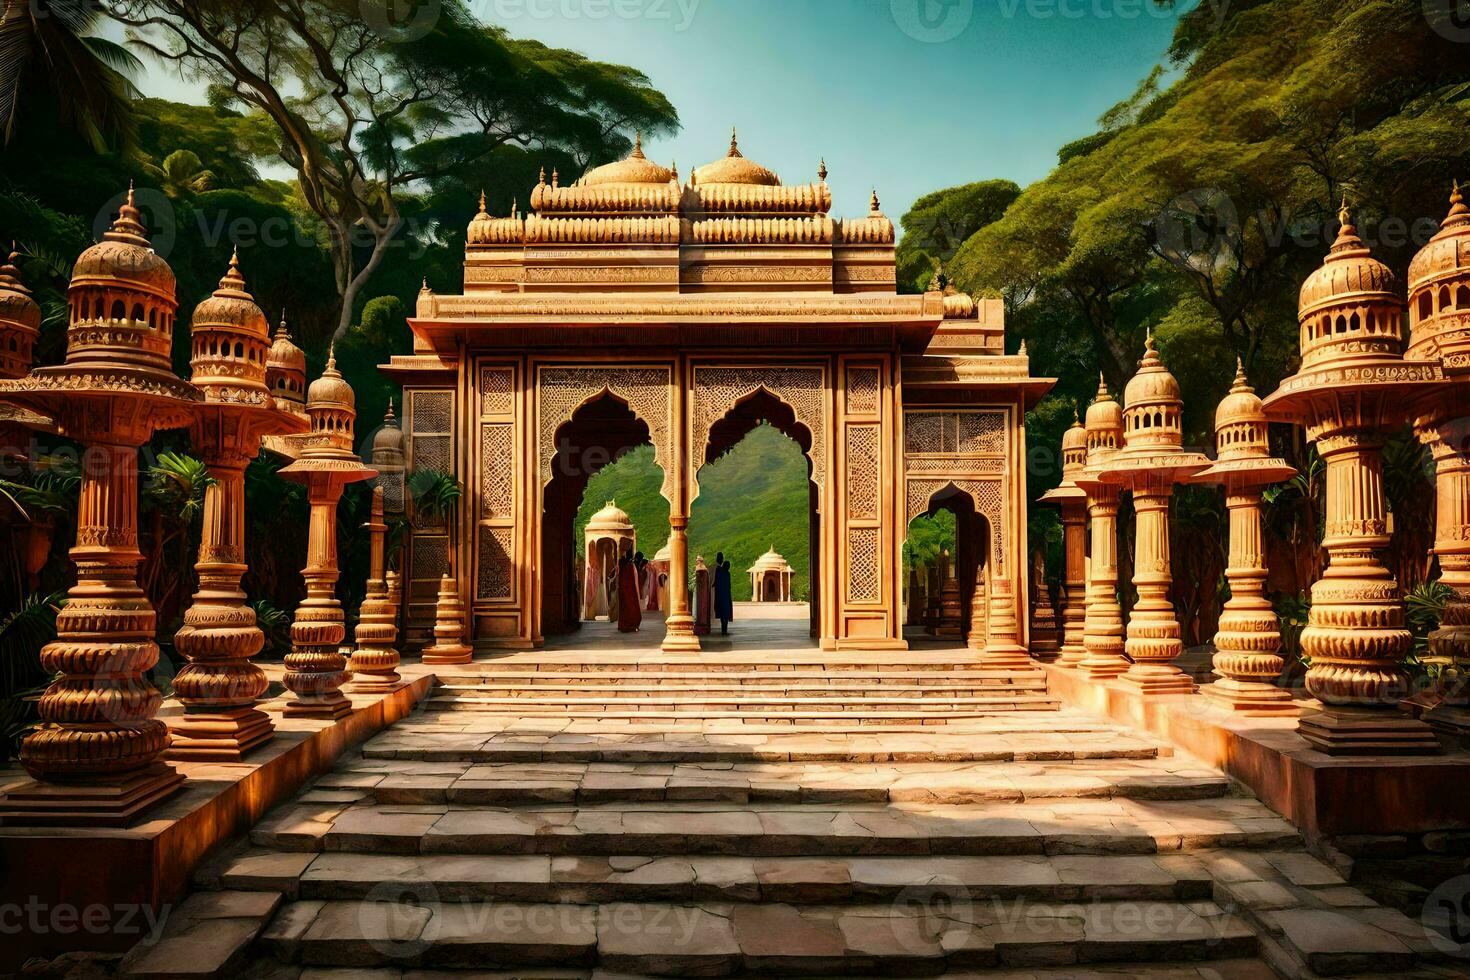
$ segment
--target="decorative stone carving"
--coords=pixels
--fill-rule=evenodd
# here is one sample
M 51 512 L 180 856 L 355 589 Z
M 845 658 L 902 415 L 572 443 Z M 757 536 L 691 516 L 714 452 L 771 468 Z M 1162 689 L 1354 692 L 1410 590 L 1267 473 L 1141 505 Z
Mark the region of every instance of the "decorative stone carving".
M 473 649 L 463 642 L 464 630 L 464 612 L 456 583 L 447 573 L 441 580 L 436 608 L 436 622 L 433 630 L 435 643 L 422 651 L 422 662 L 427 665 L 463 665 L 473 662 Z
M 384 694 L 401 687 L 401 678 L 397 671 L 401 658 L 396 648 L 397 632 L 397 614 L 390 598 L 385 563 L 385 540 L 387 528 L 384 518 L 384 493 L 382 487 L 375 487 L 373 493 L 370 520 L 366 526 L 370 536 L 370 566 L 365 596 L 355 632 L 356 647 L 351 658 L 350 665 L 354 676 L 353 689 L 355 693 Z
M 1086 494 L 1091 531 L 1090 563 L 1087 582 L 1083 645 L 1086 653 L 1077 666 L 1092 678 L 1115 678 L 1130 666 L 1124 656 L 1122 609 L 1117 598 L 1118 575 L 1117 527 L 1119 488 L 1101 479 L 1101 468 L 1120 448 L 1123 432 L 1122 409 L 1100 378 L 1099 392 L 1087 409 L 1085 427 L 1087 442 L 1086 465 L 1073 479 Z
M 692 460 L 703 461 L 706 457 L 712 427 L 734 406 L 760 391 L 765 390 L 791 408 L 796 418 L 811 434 L 812 481 L 820 488 L 825 487 L 827 417 L 825 369 L 818 367 L 720 367 L 696 366 L 694 370 Z
M 671 453 L 671 398 L 672 370 L 669 366 L 649 367 L 543 367 L 538 370 L 539 394 L 538 425 L 539 465 L 543 487 L 553 479 L 553 464 L 557 450 L 556 432 L 582 406 L 605 394 L 616 396 L 648 427 L 656 462 L 665 475 L 661 490 L 664 497 L 672 501 L 676 472 Z

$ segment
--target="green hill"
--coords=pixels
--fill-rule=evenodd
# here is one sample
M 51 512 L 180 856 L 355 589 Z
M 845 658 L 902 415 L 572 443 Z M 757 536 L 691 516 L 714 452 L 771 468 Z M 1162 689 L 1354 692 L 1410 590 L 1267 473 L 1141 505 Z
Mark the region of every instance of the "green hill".
M 809 597 L 808 462 L 798 445 L 774 428 L 764 424 L 756 428 L 729 453 L 700 471 L 700 496 L 693 504 L 690 527 L 691 568 L 694 557 L 702 554 L 711 565 L 717 551 L 724 551 L 731 564 L 735 600 L 750 599 L 750 583 L 745 571 L 772 545 L 788 560 L 795 571 L 792 594 L 801 600 Z M 668 541 L 668 504 L 658 492 L 664 479 L 651 446 L 643 446 L 603 469 L 590 480 L 576 523 L 576 539 L 581 549 L 585 523 L 610 499 L 628 513 L 638 531 L 638 548 L 651 558 Z

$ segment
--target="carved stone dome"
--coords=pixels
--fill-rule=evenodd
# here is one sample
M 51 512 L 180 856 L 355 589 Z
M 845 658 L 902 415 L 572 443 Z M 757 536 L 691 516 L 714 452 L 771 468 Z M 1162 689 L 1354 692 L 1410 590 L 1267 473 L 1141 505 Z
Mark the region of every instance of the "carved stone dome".
M 34 344 L 40 335 L 41 309 L 23 283 L 17 263 L 19 259 L 18 253 L 11 252 L 8 260 L 0 269 L 0 378 L 19 378 L 28 374 L 34 358 Z
M 374 436 L 373 445 L 373 454 L 375 462 L 380 453 L 396 453 L 401 456 L 404 449 L 404 436 L 393 405 L 390 401 L 383 423 Z
M 786 559 L 775 550 L 773 545 L 766 553 L 759 557 L 748 571 L 755 572 L 769 570 L 778 570 L 782 571 L 789 570 L 790 566 Z
M 304 352 L 292 342 L 283 311 L 282 317 L 267 356 L 266 383 L 277 403 L 277 407 L 286 410 L 301 411 L 305 406 L 306 378 L 306 358 Z
M 323 408 L 355 410 L 355 393 L 337 369 L 333 350 L 321 376 L 312 382 L 307 392 L 307 405 L 309 410 Z
M 1375 259 L 1360 238 L 1346 204 L 1340 211 L 1341 228 L 1337 239 L 1322 264 L 1303 284 L 1300 294 L 1300 335 L 1303 369 L 1329 361 L 1401 357 L 1403 349 L 1402 324 L 1403 303 L 1399 298 L 1397 280 L 1390 268 Z
M 246 288 L 236 251 L 217 290 L 195 308 L 191 325 L 192 356 L 191 368 L 193 384 L 208 389 L 233 388 L 255 390 L 263 399 L 270 351 L 270 333 L 266 318 Z M 206 395 L 224 395 L 221 391 L 207 391 Z
M 1164 365 L 1158 354 L 1151 332 L 1146 339 L 1145 354 L 1136 373 L 1125 388 L 1123 421 L 1127 447 L 1178 448 L 1182 443 L 1182 400 L 1178 382 Z
M 1238 360 L 1236 375 L 1231 389 L 1217 407 L 1215 418 L 1217 454 L 1221 461 L 1248 458 L 1264 458 L 1269 456 L 1268 418 L 1264 410 L 1263 401 L 1249 384 L 1245 374 L 1242 361 Z
M 69 367 L 91 366 L 110 369 L 130 367 L 147 371 L 163 382 L 178 381 L 172 370 L 172 343 L 177 308 L 175 276 L 166 261 L 152 250 L 131 187 L 116 220 L 101 242 L 84 251 L 74 264 L 68 297 L 70 311 L 66 360 Z
M 694 170 L 693 178 L 696 185 L 740 185 L 781 186 L 780 179 L 772 171 L 744 157 L 739 148 L 737 135 L 733 134 L 728 155 L 724 158 Z
M 615 501 L 608 501 L 605 506 L 591 517 L 586 526 L 586 531 L 600 531 L 604 532 L 619 531 L 632 531 L 634 527 L 628 514 L 620 508 L 616 506 Z
M 1470 212 L 1456 181 L 1450 199 L 1450 209 L 1438 232 L 1415 256 L 1409 266 L 1409 309 L 1411 325 L 1409 356 L 1418 359 L 1442 358 L 1447 368 L 1462 371 L 1470 366 Z
M 1062 440 L 1062 450 L 1064 454 L 1070 451 L 1081 451 L 1085 452 L 1087 444 L 1087 432 L 1086 428 L 1074 413 L 1074 422 L 1064 434 Z
M 1095 464 L 1121 448 L 1123 437 L 1123 409 L 1108 390 L 1104 379 L 1100 377 L 1098 393 L 1086 411 L 1085 426 L 1089 465 Z
M 643 153 L 640 134 L 636 137 L 633 151 L 627 158 L 598 167 L 586 173 L 575 185 L 583 187 L 632 184 L 667 184 L 676 179 L 674 171 L 649 161 Z
M 176 277 L 167 262 L 153 250 L 141 220 L 143 215 L 136 206 L 134 189 L 130 186 L 126 200 L 109 231 L 104 233 L 102 241 L 85 250 L 75 262 L 72 273 L 73 283 L 80 279 L 115 280 L 174 296 L 176 288 Z

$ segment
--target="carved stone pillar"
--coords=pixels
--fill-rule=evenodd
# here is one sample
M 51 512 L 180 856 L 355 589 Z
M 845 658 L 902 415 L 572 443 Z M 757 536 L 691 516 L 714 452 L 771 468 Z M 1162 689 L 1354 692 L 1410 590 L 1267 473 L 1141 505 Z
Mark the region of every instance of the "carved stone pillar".
M 351 669 L 354 676 L 352 691 L 364 693 L 388 693 L 401 687 L 401 678 L 397 671 L 401 658 L 396 648 L 397 633 L 396 612 L 390 600 L 385 567 L 385 539 L 387 528 L 384 518 L 384 487 L 374 487 L 371 516 L 367 527 L 370 537 L 370 567 L 366 593 L 355 632 L 357 647 L 351 658 Z
M 988 667 L 1011 670 L 1035 670 L 1036 665 L 1020 642 L 1020 627 L 1017 597 L 1011 580 L 1003 567 L 997 567 L 991 578 L 989 590 L 990 598 L 985 652 L 976 659 Z
M 29 774 L 43 782 L 21 786 L 5 795 L 0 815 L 24 823 L 122 825 L 180 788 L 184 778 L 171 767 L 156 761 L 168 744 L 168 729 L 154 717 L 163 699 L 144 675 L 158 661 L 159 649 L 154 640 L 157 616 L 135 579 L 142 557 L 137 544 L 138 471 L 137 446 L 90 445 L 84 455 L 75 547 L 69 552 L 79 577 L 57 619 L 58 639 L 41 649 L 41 667 L 57 675 L 38 703 L 42 727 L 24 740 L 19 759 Z
M 671 516 L 669 544 L 669 595 L 670 609 L 666 622 L 666 634 L 662 644 L 663 652 L 698 652 L 702 646 L 695 632 L 689 597 L 688 543 L 687 535 L 688 516 Z
M 977 569 L 976 581 L 971 600 L 970 631 L 967 644 L 971 650 L 984 651 L 987 647 L 989 611 L 989 598 L 984 567 Z
M 1098 487 L 1096 498 L 1089 490 L 1089 507 L 1092 537 L 1090 574 L 1087 584 L 1083 643 L 1086 654 L 1077 666 L 1092 678 L 1117 677 L 1130 666 L 1124 657 L 1124 629 L 1121 606 L 1117 597 L 1118 578 L 1117 521 L 1119 505 L 1116 489 Z
M 436 642 L 422 651 L 422 662 L 427 665 L 448 666 L 458 666 L 473 663 L 473 648 L 463 642 L 464 630 L 464 612 L 456 583 L 452 577 L 445 573 L 441 580 L 436 607 L 436 621 L 433 631 Z
M 1429 635 L 1429 656 L 1440 665 L 1439 704 L 1427 713 L 1424 720 L 1441 732 L 1462 740 L 1470 730 L 1470 459 L 1464 450 L 1470 443 L 1470 419 L 1461 419 L 1438 426 L 1439 439 L 1433 444 L 1436 472 L 1437 517 L 1435 551 L 1441 570 L 1440 582 L 1452 590 L 1438 628 Z
M 1181 629 L 1169 594 L 1172 584 L 1169 532 L 1169 510 L 1172 485 L 1142 484 L 1134 488 L 1133 499 L 1136 517 L 1134 572 L 1133 583 L 1139 596 L 1127 624 L 1125 652 L 1134 663 L 1119 679 L 1149 695 L 1191 693 L 1194 682 L 1173 663 L 1182 652 Z
M 1062 644 L 1057 662 L 1059 666 L 1074 667 L 1080 664 L 1086 653 L 1083 641 L 1086 611 L 1087 520 L 1085 500 L 1069 502 L 1062 507 L 1065 565 L 1061 607 Z
M 1264 593 L 1268 574 L 1265 568 L 1261 510 L 1262 493 L 1258 486 L 1231 491 L 1227 496 L 1230 526 L 1229 563 L 1226 573 L 1232 595 L 1224 606 L 1215 640 L 1214 669 L 1222 678 L 1202 689 L 1204 694 L 1216 703 L 1242 715 L 1277 715 L 1297 711 L 1289 692 L 1274 683 L 1286 666 L 1279 652 L 1282 642 L 1277 615 Z
M 173 741 L 167 754 L 170 759 L 196 761 L 239 761 L 246 753 L 271 739 L 274 728 L 268 716 L 254 704 L 270 685 L 263 671 L 249 660 L 263 649 L 264 638 L 240 582 L 247 569 L 245 558 L 244 470 L 249 461 L 241 455 L 205 456 L 215 484 L 206 489 L 198 564 L 199 587 L 175 637 L 175 647 L 189 661 L 177 675 L 173 687 L 186 712 L 173 728 Z
M 309 483 L 310 516 L 307 564 L 303 572 L 308 594 L 298 609 L 291 627 L 292 650 L 284 659 L 286 670 L 283 683 L 296 697 L 286 703 L 286 716 L 337 719 L 351 712 L 351 704 L 339 690 L 349 678 L 346 658 L 341 651 L 346 632 L 344 612 L 336 594 L 339 571 L 337 565 L 336 526 L 337 509 L 342 487 L 331 480 Z
M 1059 647 L 1058 625 L 1051 589 L 1038 553 L 1038 561 L 1033 585 L 1035 601 L 1034 610 L 1032 614 L 1031 653 L 1038 660 L 1051 661 L 1056 658 Z
M 1328 554 L 1328 568 L 1312 590 L 1312 607 L 1301 640 L 1303 652 L 1311 660 L 1306 676 L 1307 691 L 1324 703 L 1324 710 L 1302 716 L 1301 733 L 1316 747 L 1328 753 L 1439 751 L 1439 745 L 1425 725 L 1416 732 L 1404 730 L 1395 705 L 1407 694 L 1408 678 L 1402 664 L 1413 638 L 1404 625 L 1404 609 L 1398 585 L 1377 554 L 1389 544 L 1380 437 L 1376 432 L 1346 427 L 1315 441 L 1326 464 L 1326 530 L 1323 545 Z M 1365 715 L 1352 709 L 1382 709 Z
M 957 580 L 951 567 L 949 554 L 946 550 L 942 555 L 940 561 L 940 576 L 942 584 L 939 595 L 939 615 L 936 636 L 960 637 L 963 629 L 963 611 L 961 595 Z

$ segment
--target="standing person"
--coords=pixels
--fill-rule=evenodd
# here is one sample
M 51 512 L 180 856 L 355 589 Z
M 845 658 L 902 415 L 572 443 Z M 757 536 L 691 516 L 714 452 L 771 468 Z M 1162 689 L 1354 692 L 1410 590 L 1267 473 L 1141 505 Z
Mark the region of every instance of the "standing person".
M 633 555 L 625 550 L 619 561 L 617 573 L 618 611 L 617 621 L 619 633 L 636 633 L 641 626 L 642 612 L 639 591 L 638 572 Z
M 701 555 L 696 558 L 695 581 L 695 635 L 708 635 L 711 631 L 712 598 L 713 594 L 710 571 Z
M 716 557 L 716 567 L 714 577 L 714 615 L 721 623 L 721 635 L 728 635 L 730 622 L 733 618 L 733 603 L 731 573 L 731 565 L 720 551 Z

